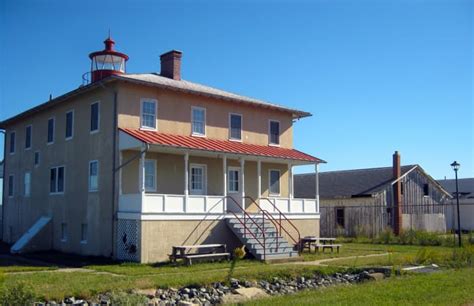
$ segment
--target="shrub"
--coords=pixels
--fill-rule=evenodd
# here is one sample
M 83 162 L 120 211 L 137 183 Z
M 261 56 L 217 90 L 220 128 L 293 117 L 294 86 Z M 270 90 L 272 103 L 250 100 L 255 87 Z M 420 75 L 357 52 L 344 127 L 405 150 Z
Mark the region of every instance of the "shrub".
M 387 227 L 381 232 L 376 240 L 380 243 L 387 244 L 393 243 L 396 242 L 396 238 L 391 228 L 389 227 Z
M 147 305 L 148 301 L 148 299 L 146 296 L 134 293 L 130 293 L 119 291 L 114 291 L 109 294 L 110 300 L 111 305 Z
M 239 259 L 240 259 L 244 258 L 246 254 L 245 250 L 245 246 L 241 246 L 243 247 L 238 247 L 234 249 L 233 254 L 234 252 L 234 258 Z
M 424 231 L 418 231 L 416 232 L 417 244 L 424 246 L 438 246 L 442 244 L 442 242 L 443 238 L 438 235 L 440 234 Z
M 432 263 L 437 261 L 436 254 L 432 249 L 428 248 L 423 248 L 418 250 L 416 256 L 415 254 L 414 263 L 417 264 L 427 264 Z
M 470 231 L 472 232 L 469 232 L 468 237 L 468 243 L 472 245 L 474 245 L 474 231 Z
M 32 288 L 24 283 L 20 282 L 12 285 L 6 285 L 2 288 L 0 288 L 0 305 L 32 305 L 35 301 L 35 296 L 33 292 Z
M 404 230 L 402 231 L 399 236 L 399 241 L 401 244 L 408 245 L 412 245 L 416 243 L 417 241 L 417 233 L 415 230 L 411 229 L 406 231 Z
M 451 262 L 448 264 L 452 267 L 456 267 L 458 268 L 468 266 L 472 266 L 474 262 L 474 246 L 470 245 L 467 245 L 461 248 L 457 248 L 453 250 L 453 254 Z

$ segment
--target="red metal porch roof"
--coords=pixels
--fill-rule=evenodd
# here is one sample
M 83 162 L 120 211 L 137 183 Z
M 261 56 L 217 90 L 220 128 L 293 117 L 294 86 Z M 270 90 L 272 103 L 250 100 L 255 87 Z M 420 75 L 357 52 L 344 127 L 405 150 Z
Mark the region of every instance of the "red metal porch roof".
M 199 137 L 175 135 L 152 131 L 118 128 L 120 130 L 145 143 L 172 147 L 179 148 L 202 150 L 206 151 L 250 155 L 303 161 L 319 163 L 324 163 L 324 161 L 320 159 L 294 149 L 290 149 L 272 146 L 267 146 L 248 144 L 232 141 L 219 140 Z

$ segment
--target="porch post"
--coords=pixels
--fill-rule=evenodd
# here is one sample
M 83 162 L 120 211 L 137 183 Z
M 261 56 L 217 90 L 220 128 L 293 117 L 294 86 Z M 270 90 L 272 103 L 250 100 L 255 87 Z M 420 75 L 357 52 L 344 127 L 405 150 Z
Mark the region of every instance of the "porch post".
M 241 172 L 240 170 L 241 178 L 241 199 L 242 203 L 241 204 L 244 211 L 245 211 L 245 186 L 244 173 L 244 169 L 245 161 L 242 157 L 240 160 L 240 164 Z
M 184 206 L 184 212 L 188 211 L 187 210 L 188 199 L 189 193 L 189 181 L 188 183 L 189 175 L 189 165 L 188 167 L 189 161 L 189 153 L 186 152 L 184 156 L 184 193 L 185 197 Z
M 119 195 L 121 195 L 123 194 L 122 183 L 122 167 L 120 167 L 119 172 Z M 120 151 L 119 156 L 119 165 L 122 165 L 123 159 L 123 153 L 124 152 Z
M 146 154 L 147 153 L 143 152 L 140 157 L 139 162 L 139 191 L 141 195 L 141 204 L 143 207 L 143 205 L 145 198 L 145 162 Z
M 317 163 L 315 163 L 315 193 L 316 205 L 317 213 L 321 212 L 320 211 L 319 191 L 319 164 Z
M 289 198 L 290 200 L 293 199 L 294 195 L 293 193 L 294 193 L 293 177 L 292 164 L 288 164 L 288 188 Z
M 257 201 L 258 201 L 262 194 L 261 189 L 261 160 L 258 160 L 257 163 L 257 172 L 258 180 L 257 197 Z
M 224 199 L 223 203 L 224 207 L 224 212 L 227 212 L 227 199 L 225 198 L 227 195 L 227 157 L 225 154 L 223 157 L 223 191 Z

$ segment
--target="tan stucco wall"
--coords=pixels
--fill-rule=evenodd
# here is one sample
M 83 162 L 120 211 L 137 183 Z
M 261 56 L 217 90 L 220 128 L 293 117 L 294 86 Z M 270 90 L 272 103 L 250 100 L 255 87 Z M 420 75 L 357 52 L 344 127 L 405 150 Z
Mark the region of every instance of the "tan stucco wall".
M 141 262 L 146 263 L 162 261 L 168 260 L 168 256 L 172 251 L 173 245 L 187 245 L 217 243 L 223 243 L 227 245 L 227 249 L 230 253 L 231 251 L 242 244 L 227 226 L 224 220 L 208 221 L 141 221 L 141 228 L 142 237 L 141 244 Z M 300 232 L 301 237 L 308 236 L 319 236 L 319 219 L 304 219 L 302 220 L 291 220 Z M 284 225 L 289 230 L 293 237 L 297 237 L 295 232 L 284 221 Z M 291 239 L 284 233 L 285 239 L 286 237 L 291 245 L 292 243 Z
M 270 119 L 280 121 L 280 146 L 288 148 L 292 148 L 292 118 L 290 114 L 274 110 L 269 110 L 231 102 L 166 90 L 130 84 L 122 84 L 119 93 L 119 112 L 118 123 L 119 127 L 136 129 L 140 129 L 140 100 L 145 97 L 158 100 L 158 114 L 157 127 L 160 132 L 183 135 L 187 136 L 191 135 L 191 106 L 202 107 L 206 109 L 206 137 L 213 139 L 229 140 L 229 112 L 243 114 L 243 142 L 262 145 L 268 145 L 268 127 Z
M 7 135 L 12 130 L 16 130 L 16 151 L 14 155 L 6 154 L 5 175 L 15 174 L 15 196 L 11 198 L 5 197 L 5 229 L 3 237 L 6 242 L 13 243 L 42 215 L 53 216 L 52 231 L 52 245 L 55 250 L 78 253 L 86 255 L 100 255 L 109 256 L 112 251 L 112 200 L 111 196 L 112 184 L 113 100 L 112 92 L 100 88 L 63 102 L 51 109 L 33 115 L 7 128 Z M 55 166 L 65 166 L 65 193 L 61 195 L 49 195 L 50 168 Z M 90 160 L 99 160 L 99 192 L 88 192 L 88 169 Z M 100 128 L 98 133 L 90 134 L 89 130 L 90 120 L 90 104 L 100 100 Z M 65 112 L 74 109 L 74 135 L 72 140 L 65 140 Z M 55 139 L 53 144 L 47 145 L 47 120 L 55 116 Z M 31 171 L 31 197 L 24 197 L 24 175 L 25 171 Z M 25 126 L 32 124 L 32 149 L 24 150 L 25 136 Z M 88 244 L 80 244 L 82 223 L 88 224 Z M 68 242 L 60 242 L 62 222 L 67 223 L 68 231 Z M 34 166 L 34 151 L 40 151 L 40 163 L 38 167 Z

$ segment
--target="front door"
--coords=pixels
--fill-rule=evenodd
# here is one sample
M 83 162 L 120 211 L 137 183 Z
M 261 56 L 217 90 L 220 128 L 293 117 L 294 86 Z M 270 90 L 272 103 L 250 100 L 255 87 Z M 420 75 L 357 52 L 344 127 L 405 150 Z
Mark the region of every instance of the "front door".
M 241 197 L 241 183 L 240 168 L 236 167 L 229 167 L 228 170 L 227 177 L 228 195 L 232 197 L 236 202 L 229 200 L 227 202 L 227 209 L 230 211 L 241 213 L 242 200 Z M 239 207 L 235 206 L 239 205 Z

